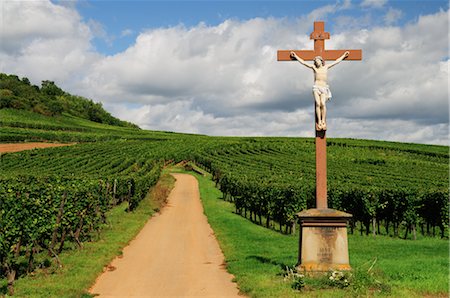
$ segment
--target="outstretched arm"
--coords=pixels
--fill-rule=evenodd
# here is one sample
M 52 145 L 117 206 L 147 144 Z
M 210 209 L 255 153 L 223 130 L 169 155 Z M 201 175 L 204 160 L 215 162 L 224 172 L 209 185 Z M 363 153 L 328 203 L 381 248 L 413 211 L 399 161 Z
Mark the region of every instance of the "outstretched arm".
M 311 65 L 307 63 L 294 52 L 292 50 L 290 53 L 290 56 L 298 61 L 305 66 L 312 69 L 314 68 L 313 65 Z
M 349 51 L 346 51 L 344 54 L 332 63 L 328 65 L 328 68 L 330 68 L 334 66 L 342 61 L 347 57 L 348 57 L 349 53 Z

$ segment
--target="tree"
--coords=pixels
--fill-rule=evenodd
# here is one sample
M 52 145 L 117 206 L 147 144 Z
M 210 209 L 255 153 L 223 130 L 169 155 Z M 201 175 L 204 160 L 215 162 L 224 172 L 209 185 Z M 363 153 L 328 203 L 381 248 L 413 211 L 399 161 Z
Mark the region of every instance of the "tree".
M 22 82 L 26 84 L 27 85 L 31 85 L 31 84 L 28 78 L 24 77 L 22 78 Z
M 53 81 L 43 80 L 41 86 L 41 92 L 47 95 L 53 96 L 62 95 L 64 94 L 64 91 L 57 86 L 56 85 Z

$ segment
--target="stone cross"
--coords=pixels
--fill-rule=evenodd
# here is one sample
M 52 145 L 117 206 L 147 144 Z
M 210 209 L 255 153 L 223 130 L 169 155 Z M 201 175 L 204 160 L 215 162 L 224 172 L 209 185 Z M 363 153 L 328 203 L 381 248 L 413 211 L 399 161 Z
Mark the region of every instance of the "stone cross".
M 279 50 L 277 54 L 278 61 L 294 61 L 299 60 L 291 56 L 291 52 L 293 52 L 300 58 L 304 60 L 315 60 L 316 56 L 321 56 L 325 60 L 336 60 L 340 59 L 351 60 L 362 60 L 362 50 L 325 50 L 325 39 L 330 39 L 330 34 L 324 31 L 324 21 L 316 21 L 314 24 L 314 29 L 309 38 L 314 40 L 314 50 Z M 327 198 L 327 180 L 326 135 L 326 128 L 320 130 L 317 126 L 317 112 L 316 115 L 316 136 L 315 140 L 316 148 L 316 209 L 328 209 Z M 347 56 L 343 58 L 346 54 Z

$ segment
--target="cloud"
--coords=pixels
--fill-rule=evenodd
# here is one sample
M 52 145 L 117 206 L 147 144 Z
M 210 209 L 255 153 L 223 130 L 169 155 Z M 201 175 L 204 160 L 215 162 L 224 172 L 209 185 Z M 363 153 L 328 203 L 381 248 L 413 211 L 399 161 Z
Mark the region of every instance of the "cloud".
M 120 35 L 120 37 L 124 37 L 132 35 L 134 33 L 133 30 L 129 29 L 126 29 L 122 30 L 122 31 Z
M 216 116 L 212 114 L 206 114 L 200 109 L 193 106 L 192 102 L 186 101 L 180 101 L 167 104 L 147 105 L 136 108 L 130 108 L 123 104 L 108 104 L 106 107 L 115 114 L 123 115 L 123 119 L 136 123 L 145 129 L 154 129 L 195 133 L 220 136 L 224 135 L 231 136 L 265 136 L 314 137 L 313 126 L 314 116 L 311 110 L 304 109 L 291 112 L 281 112 L 277 113 L 265 112 L 260 112 L 249 115 L 240 115 L 225 117 Z M 360 119 L 338 118 L 329 118 L 329 125 L 328 136 L 332 138 L 350 138 L 369 139 L 448 145 L 449 125 L 444 123 L 428 125 L 423 125 L 413 120 L 377 119 Z
M 309 24 L 315 21 L 320 20 L 326 19 L 328 15 L 341 11 L 349 9 L 352 7 L 351 0 L 344 0 L 341 4 L 341 2 L 337 0 L 335 4 L 331 4 L 320 7 L 313 10 L 307 15 L 304 21 L 306 21 L 308 25 Z
M 1 32 L 0 71 L 29 77 L 33 81 L 51 79 L 70 91 L 102 102 L 116 116 L 136 123 L 143 128 L 218 135 L 251 135 L 312 136 L 313 126 L 312 72 L 296 62 L 276 62 L 276 49 L 311 49 L 313 44 L 309 37 L 312 27 L 311 17 L 319 15 L 325 16 L 333 13 L 331 8 L 348 9 L 350 2 L 324 7 L 296 19 L 260 18 L 245 20 L 228 19 L 214 26 L 201 23 L 190 28 L 182 25 L 147 30 L 140 33 L 133 44 L 118 54 L 105 56 L 95 52 L 90 44 L 96 35 L 93 26 L 85 23 L 73 8 L 60 6 L 47 2 L 40 1 L 32 3 L 8 2 L 6 10 L 16 17 L 7 17 L 10 29 Z M 448 143 L 448 37 L 443 39 L 443 28 L 448 28 L 447 10 L 436 13 L 423 16 L 403 26 L 392 26 L 400 15 L 389 17 L 386 25 L 363 29 L 351 25 L 352 20 L 343 18 L 328 30 L 334 32 L 325 45 L 330 49 L 363 48 L 363 61 L 344 62 L 330 70 L 329 81 L 334 97 L 328 104 L 329 136 L 435 143 Z M 56 24 L 60 30 L 54 30 Z
M 329 121 L 332 129 L 327 132 L 330 137 L 349 137 L 361 139 L 366 139 L 369 134 L 371 139 L 393 141 L 398 141 L 412 143 L 423 143 L 445 145 L 449 145 L 449 129 L 448 124 L 437 124 L 424 126 L 414 121 L 409 120 L 377 119 L 368 119 L 356 120 L 344 118 L 336 118 Z
M 101 23 L 92 19 L 89 19 L 87 23 L 91 32 L 95 38 L 98 38 L 104 41 L 108 46 L 112 46 L 113 40 L 114 42 L 115 37 L 108 34 L 106 30 L 104 25 Z
M 342 9 L 348 9 L 352 7 L 351 0 L 344 0 L 342 4 Z
M 387 3 L 387 0 L 364 0 L 361 4 L 362 7 L 381 8 Z
M 70 86 L 70 81 L 76 80 L 83 76 L 93 61 L 98 59 L 99 55 L 94 52 L 90 42 L 93 37 L 90 27 L 82 21 L 78 13 L 70 6 L 62 6 L 43 1 L 7 1 L 2 3 L 2 21 L 0 33 L 0 71 L 28 77 L 35 82 L 47 79 L 63 82 Z
M 394 24 L 403 16 L 403 12 L 400 10 L 392 8 L 389 8 L 387 12 L 384 17 L 384 21 L 386 25 L 390 25 Z
M 258 112 L 254 114 L 244 115 L 236 115 L 223 117 L 207 113 L 198 107 L 196 107 L 192 101 L 177 101 L 166 104 L 146 105 L 135 108 L 131 108 L 119 103 L 111 104 L 107 105 L 107 108 L 117 114 L 124 115 L 124 119 L 136 123 L 146 129 L 155 129 L 156 126 L 159 130 L 182 131 L 201 134 L 215 135 L 242 136 L 300 136 L 304 136 L 313 137 L 312 125 L 314 118 L 313 114 L 305 110 L 299 110 L 292 112 L 282 112 L 278 113 L 266 112 Z
M 166 104 L 174 101 L 191 100 L 206 112 L 223 115 L 246 113 L 256 110 L 264 110 L 270 107 L 274 110 L 293 110 L 303 105 L 293 93 L 295 86 L 301 86 L 310 93 L 306 80 L 311 78 L 308 73 L 302 72 L 288 63 L 283 64 L 276 62 L 276 49 L 283 46 L 298 47 L 309 47 L 309 37 L 297 35 L 295 25 L 290 30 L 283 21 L 272 19 L 254 19 L 243 22 L 228 20 L 217 26 L 207 26 L 203 24 L 190 28 L 182 26 L 147 31 L 139 35 L 135 44 L 122 53 L 109 57 L 94 64 L 89 75 L 84 80 L 86 90 L 98 90 L 112 101 L 118 102 L 124 100 L 144 104 Z M 295 76 L 300 79 L 296 81 L 290 80 Z
M 311 108 L 312 72 L 297 63 L 289 62 L 276 62 L 276 49 L 308 48 L 312 46 L 307 31 L 299 32 L 292 30 L 297 27 L 288 21 L 275 19 L 253 19 L 246 21 L 226 21 L 217 26 L 207 26 L 203 24 L 190 28 L 181 26 L 144 32 L 137 39 L 136 43 L 125 52 L 107 58 L 95 65 L 85 80 L 87 90 L 98 90 L 111 101 L 118 102 L 124 100 L 137 103 L 156 105 L 188 100 L 206 113 L 221 117 L 263 112 L 292 112 L 298 109 Z M 407 120 L 412 119 L 426 123 L 444 123 L 448 121 L 447 89 L 438 86 L 445 86 L 447 76 L 440 64 L 447 51 L 446 40 L 438 37 L 447 24 L 446 12 L 441 12 L 434 15 L 421 17 L 418 22 L 404 27 L 379 27 L 369 30 L 349 31 L 334 35 L 327 43 L 328 48 L 363 48 L 364 62 L 345 62 L 330 71 L 330 83 L 336 98 L 329 104 L 332 109 L 330 117 L 366 118 L 401 119 Z M 94 86 L 105 86 L 103 90 Z

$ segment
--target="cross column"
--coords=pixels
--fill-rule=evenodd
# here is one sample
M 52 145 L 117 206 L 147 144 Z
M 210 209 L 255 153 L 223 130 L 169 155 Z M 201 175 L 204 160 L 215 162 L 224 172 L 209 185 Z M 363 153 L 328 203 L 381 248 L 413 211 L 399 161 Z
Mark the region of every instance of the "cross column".
M 316 130 L 315 144 L 316 150 L 316 209 L 328 209 L 327 198 L 327 160 L 326 137 L 326 130 L 318 131 Z

